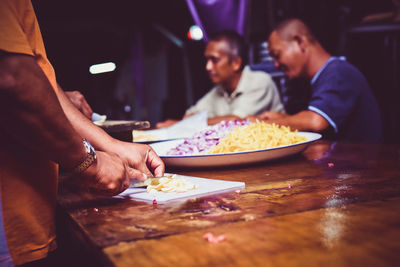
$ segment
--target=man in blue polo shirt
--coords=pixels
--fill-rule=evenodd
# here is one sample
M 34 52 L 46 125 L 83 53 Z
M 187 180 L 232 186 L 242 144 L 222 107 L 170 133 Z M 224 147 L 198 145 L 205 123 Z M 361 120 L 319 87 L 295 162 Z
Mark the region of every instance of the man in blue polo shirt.
M 310 79 L 311 83 L 312 93 L 307 109 L 293 115 L 276 112 L 265 112 L 257 117 L 252 116 L 252 119 L 259 118 L 271 123 L 275 123 L 303 131 L 319 132 L 339 140 L 363 142 L 383 142 L 381 120 L 379 107 L 365 78 L 361 72 L 342 57 L 334 57 L 327 52 L 318 41 L 307 26 L 300 19 L 289 19 L 284 21 L 275 28 L 270 35 L 268 41 L 270 53 L 274 60 L 275 66 L 284 72 L 290 79 L 302 77 Z

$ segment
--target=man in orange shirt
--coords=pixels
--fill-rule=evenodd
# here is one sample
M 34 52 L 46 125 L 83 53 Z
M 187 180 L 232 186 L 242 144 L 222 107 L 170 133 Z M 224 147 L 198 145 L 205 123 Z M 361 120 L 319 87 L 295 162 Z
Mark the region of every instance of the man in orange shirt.
M 161 176 L 164 172 L 164 164 L 149 146 L 122 142 L 112 138 L 86 118 L 68 99 L 57 83 L 54 71 L 46 56 L 41 34 L 31 2 L 27 0 L 0 0 L 0 162 L 0 266 L 19 265 L 43 259 L 56 249 L 55 234 L 55 213 L 58 179 L 58 164 L 71 172 L 80 185 L 87 187 L 100 194 L 113 195 L 120 193 L 128 187 L 130 178 L 142 180 L 149 176 Z

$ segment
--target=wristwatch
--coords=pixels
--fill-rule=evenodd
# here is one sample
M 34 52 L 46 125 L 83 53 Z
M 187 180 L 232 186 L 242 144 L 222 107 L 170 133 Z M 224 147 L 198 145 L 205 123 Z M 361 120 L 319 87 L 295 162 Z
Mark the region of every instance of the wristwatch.
M 73 169 L 73 173 L 78 174 L 83 172 L 88 168 L 94 163 L 97 161 L 96 152 L 92 145 L 91 145 L 87 139 L 83 139 L 83 143 L 87 153 L 87 156 L 83 162 L 82 162 Z

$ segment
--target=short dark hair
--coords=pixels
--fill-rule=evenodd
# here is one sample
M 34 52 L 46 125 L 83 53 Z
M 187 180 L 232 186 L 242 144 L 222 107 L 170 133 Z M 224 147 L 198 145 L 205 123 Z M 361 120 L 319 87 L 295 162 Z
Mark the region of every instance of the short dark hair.
M 306 36 L 310 43 L 315 43 L 319 42 L 318 40 L 307 24 L 302 20 L 298 18 L 292 17 L 294 18 L 289 18 L 279 22 L 274 28 L 273 30 L 277 32 L 281 37 L 282 38 L 286 40 L 291 41 L 294 33 L 299 34 Z
M 241 69 L 243 69 L 246 64 L 247 66 L 248 60 L 248 54 L 247 45 L 244 39 L 240 34 L 233 30 L 223 30 L 221 31 L 215 32 L 210 35 L 209 41 L 222 41 L 222 40 L 227 42 L 229 47 L 229 58 L 230 62 L 234 59 L 238 57 L 242 59 Z

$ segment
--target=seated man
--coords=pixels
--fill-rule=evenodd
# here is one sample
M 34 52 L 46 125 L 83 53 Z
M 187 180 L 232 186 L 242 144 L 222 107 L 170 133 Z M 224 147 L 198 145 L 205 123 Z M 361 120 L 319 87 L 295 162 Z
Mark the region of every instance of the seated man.
M 184 117 L 190 116 L 199 111 L 208 110 L 208 125 L 215 124 L 223 120 L 239 119 L 251 115 L 255 115 L 267 110 L 278 112 L 284 112 L 284 107 L 280 99 L 279 93 L 275 84 L 268 73 L 260 71 L 253 71 L 246 65 L 247 61 L 247 53 L 244 40 L 238 33 L 231 31 L 223 31 L 217 33 L 211 37 L 209 42 L 206 47 L 204 54 L 206 61 L 206 69 L 212 82 L 216 85 L 193 106 L 187 110 Z M 176 122 L 176 120 L 168 120 L 156 125 L 157 129 L 169 126 Z
M 379 107 L 365 78 L 361 72 L 343 58 L 334 57 L 325 50 L 304 23 L 298 19 L 290 19 L 283 22 L 273 30 L 268 39 L 270 53 L 274 60 L 275 66 L 284 72 L 290 79 L 302 77 L 311 80 L 312 94 L 308 104 L 308 108 L 293 115 L 274 112 L 265 112 L 258 117 L 254 116 L 250 119 L 262 119 L 268 122 L 287 126 L 302 131 L 322 132 L 333 138 L 341 140 L 364 142 L 382 142 L 382 128 Z

